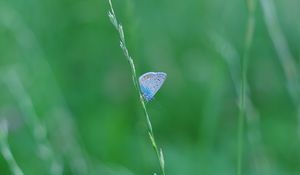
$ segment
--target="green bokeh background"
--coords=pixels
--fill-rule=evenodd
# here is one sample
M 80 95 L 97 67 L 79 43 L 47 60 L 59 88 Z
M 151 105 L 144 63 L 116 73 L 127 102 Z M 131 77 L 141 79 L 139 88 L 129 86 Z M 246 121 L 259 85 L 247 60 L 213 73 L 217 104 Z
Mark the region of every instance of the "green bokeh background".
M 53 152 L 54 158 L 61 161 L 59 165 L 64 167 L 63 174 L 73 174 L 122 175 L 159 173 L 159 167 L 146 130 L 146 121 L 135 89 L 131 79 L 130 68 L 120 48 L 118 35 L 108 18 L 108 0 L 27 0 L 0 0 L 0 120 L 7 120 L 9 124 L 8 142 L 14 157 L 25 175 L 33 175 L 50 174 L 51 162 L 42 157 L 49 154 L 48 148 L 42 150 L 33 133 L 35 121 L 43 126 L 37 133 L 45 133 L 47 139 L 42 142 L 48 144 Z M 233 175 L 236 170 L 237 144 L 238 100 L 234 78 L 239 78 L 239 62 L 243 53 L 248 11 L 246 1 L 236 0 L 151 0 L 114 0 L 114 5 L 116 14 L 124 28 L 129 51 L 135 62 L 138 75 L 150 71 L 163 71 L 168 74 L 168 78 L 160 91 L 148 106 L 158 144 L 163 148 L 166 162 L 166 171 L 168 175 Z M 247 76 L 249 85 L 248 93 L 257 113 L 245 121 L 243 167 L 243 175 L 300 175 L 300 150 L 299 122 L 297 116 L 297 107 L 287 89 L 287 83 L 284 71 L 266 25 L 261 3 L 257 1 L 257 6 L 255 14 L 256 28 L 249 56 Z M 300 0 L 274 0 L 279 23 L 295 62 L 299 63 L 300 51 L 300 33 L 299 12 Z M 0 175 L 11 175 L 8 164 L 1 154 L 0 159 Z M 233 67 L 227 64 L 226 59 L 231 59 Z

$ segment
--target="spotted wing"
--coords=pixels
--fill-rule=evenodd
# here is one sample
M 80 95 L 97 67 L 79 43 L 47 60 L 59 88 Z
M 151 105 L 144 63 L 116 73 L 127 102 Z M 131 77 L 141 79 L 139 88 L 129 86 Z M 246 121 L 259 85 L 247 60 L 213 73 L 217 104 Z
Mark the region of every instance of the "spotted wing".
M 167 76 L 167 74 L 163 72 L 149 72 L 140 76 L 139 81 L 140 85 L 143 95 L 147 101 L 150 101 L 158 91 L 161 87 L 165 80 Z

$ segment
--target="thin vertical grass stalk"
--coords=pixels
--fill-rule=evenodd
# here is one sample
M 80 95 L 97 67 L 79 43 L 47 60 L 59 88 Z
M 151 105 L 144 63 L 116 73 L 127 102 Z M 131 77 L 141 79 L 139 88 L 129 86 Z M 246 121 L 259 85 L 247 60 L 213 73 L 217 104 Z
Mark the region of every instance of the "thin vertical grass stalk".
M 34 108 L 32 101 L 30 97 L 26 92 L 16 70 L 12 67 L 3 77 L 4 81 L 11 93 L 14 97 L 18 103 L 20 109 L 24 115 L 26 122 L 31 130 L 33 136 L 37 144 L 38 148 L 38 154 L 44 162 L 49 169 L 49 175 L 61 175 L 63 172 L 63 165 L 60 158 L 56 155 L 47 137 L 47 130 L 46 128 L 39 119 L 37 114 Z
M 10 170 L 13 175 L 24 175 L 23 171 L 21 169 L 18 165 L 15 159 L 9 146 L 7 137 L 8 133 L 8 125 L 6 120 L 0 122 L 0 149 L 1 153 L 8 164 Z
M 252 156 L 253 154 L 252 160 L 256 167 L 256 174 L 269 174 L 269 161 L 266 154 L 264 145 L 262 140 L 262 136 L 260 128 L 260 114 L 258 110 L 255 106 L 251 98 L 250 87 L 246 81 L 246 94 L 245 99 L 247 106 L 246 115 L 246 119 L 245 123 L 247 126 L 247 131 L 248 141 L 250 146 L 253 151 Z M 217 50 L 222 57 L 226 63 L 229 70 L 230 74 L 235 90 L 237 96 L 239 96 L 240 90 L 240 66 L 240 57 L 238 53 L 236 48 L 227 40 L 221 36 L 216 34 L 211 35 L 211 39 Z
M 238 140 L 237 159 L 237 170 L 236 175 L 241 175 L 242 173 L 242 168 L 243 148 L 243 144 L 244 126 L 244 122 L 246 115 L 246 94 L 247 72 L 247 66 L 249 54 L 249 51 L 252 43 L 255 27 L 255 8 L 256 4 L 255 0 L 247 0 L 248 14 L 246 33 L 245 37 L 244 50 L 242 59 L 241 64 L 241 81 L 239 99 L 240 106 L 239 107 L 238 131 L 238 137 L 237 142 Z
M 262 7 L 265 22 L 271 39 L 273 43 L 278 56 L 279 61 L 281 62 L 286 80 L 286 87 L 290 97 L 297 108 L 298 126 L 298 135 L 300 138 L 300 79 L 299 74 L 300 72 L 296 65 L 297 65 L 288 45 L 287 39 L 286 39 L 284 34 L 280 26 L 276 13 L 275 5 L 273 0 L 259 0 Z
M 150 140 L 154 149 L 159 162 L 160 168 L 162 175 L 165 175 L 165 163 L 162 149 L 160 148 L 159 150 L 158 144 L 157 146 L 156 142 L 151 122 L 142 93 L 138 82 L 136 71 L 133 59 L 132 58 L 129 54 L 126 44 L 123 28 L 121 24 L 118 21 L 115 14 L 111 0 L 109 0 L 110 9 L 108 13 L 109 18 L 111 22 L 117 31 L 119 35 L 120 39 L 120 46 L 131 68 L 132 79 L 135 86 L 138 92 L 140 102 L 142 106 L 144 113 L 146 117 L 147 127 Z

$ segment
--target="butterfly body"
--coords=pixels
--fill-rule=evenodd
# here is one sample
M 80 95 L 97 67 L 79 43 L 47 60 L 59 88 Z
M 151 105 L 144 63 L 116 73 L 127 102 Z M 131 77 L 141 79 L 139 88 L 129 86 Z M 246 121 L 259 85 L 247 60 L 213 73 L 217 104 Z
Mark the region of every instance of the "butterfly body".
M 161 87 L 165 80 L 167 76 L 167 74 L 163 72 L 147 72 L 139 77 L 139 82 L 141 91 L 145 100 L 150 102 Z

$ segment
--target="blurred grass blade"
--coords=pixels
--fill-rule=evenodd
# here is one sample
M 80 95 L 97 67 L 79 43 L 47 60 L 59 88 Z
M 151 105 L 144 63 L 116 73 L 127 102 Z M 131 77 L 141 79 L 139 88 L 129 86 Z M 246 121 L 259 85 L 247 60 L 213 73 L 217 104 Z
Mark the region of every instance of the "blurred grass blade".
M 59 175 L 63 173 L 63 165 L 60 158 L 56 154 L 48 140 L 47 135 L 47 130 L 46 128 L 39 119 L 33 105 L 32 101 L 30 97 L 26 92 L 15 68 L 11 68 L 4 76 L 4 81 L 11 93 L 14 97 L 19 106 L 20 110 L 21 110 L 25 117 L 26 122 L 31 130 L 33 136 L 36 142 L 38 150 L 38 154 L 48 168 L 49 170 L 49 174 L 54 175 Z
M 238 135 L 237 142 L 238 140 L 237 146 L 238 144 L 237 155 L 238 155 L 237 160 L 237 175 L 241 175 L 242 173 L 243 152 L 244 132 L 244 121 L 246 117 L 247 113 L 246 112 L 247 108 L 246 103 L 246 95 L 247 73 L 247 67 L 249 55 L 249 52 L 253 39 L 255 27 L 255 0 L 248 0 L 247 3 L 248 11 L 248 15 L 246 32 L 245 37 L 244 50 L 242 59 L 241 64 L 241 78 L 240 83 L 241 83 L 240 87 L 239 102 L 239 109 L 238 130 Z
M 7 140 L 8 130 L 8 125 L 6 121 L 4 120 L 5 121 L 0 121 L 0 147 L 1 153 L 8 164 L 11 172 L 12 172 L 13 175 L 24 175 L 23 171 L 21 169 L 18 165 L 12 153 Z
M 49 130 L 53 136 L 55 140 L 60 140 L 58 144 L 61 144 L 61 141 L 64 141 L 64 147 L 60 147 L 59 148 L 59 153 L 66 157 L 68 165 L 69 165 L 73 173 L 79 175 L 84 175 L 88 173 L 88 159 L 80 145 L 78 140 L 76 137 L 76 128 L 75 123 L 67 106 L 63 95 L 49 63 L 48 62 L 36 35 L 35 34 L 22 17 L 15 9 L 5 5 L 6 4 L 1 3 L 0 8 L 0 24 L 9 31 L 10 31 L 15 38 L 23 56 L 20 62 L 25 70 L 28 71 L 28 76 L 36 80 L 39 87 L 47 90 L 52 95 L 54 102 L 49 99 L 44 99 L 46 103 L 54 103 L 56 104 L 47 110 L 52 112 L 55 111 L 48 120 L 48 122 L 55 126 L 56 130 Z M 6 16 L 13 20 L 7 20 Z M 60 133 L 59 130 L 63 130 L 63 134 Z
M 256 166 L 255 167 L 256 174 L 269 174 L 270 170 L 269 169 L 269 161 L 267 157 L 265 147 L 263 143 L 261 129 L 260 130 L 261 124 L 261 117 L 259 112 L 251 98 L 250 87 L 246 81 L 246 93 L 245 98 L 247 108 L 246 111 L 246 120 L 248 141 L 250 145 L 250 150 L 253 150 L 250 155 L 253 162 Z M 233 82 L 235 90 L 236 95 L 239 96 L 240 82 L 239 84 L 240 70 L 241 70 L 240 65 L 240 57 L 237 50 L 228 40 L 217 34 L 212 34 L 211 39 L 217 50 L 222 57 L 225 61 L 229 70 L 231 78 Z
M 286 80 L 286 86 L 291 99 L 292 99 L 296 107 L 297 105 L 298 128 L 298 135 L 300 138 L 300 78 L 299 73 L 300 73 L 296 66 L 297 64 L 291 52 L 284 34 L 280 26 L 276 13 L 275 5 L 273 0 L 260 0 L 260 1 L 262 8 L 267 29 L 268 29 L 270 37 L 273 43 L 278 56 L 278 58 L 282 65 Z

